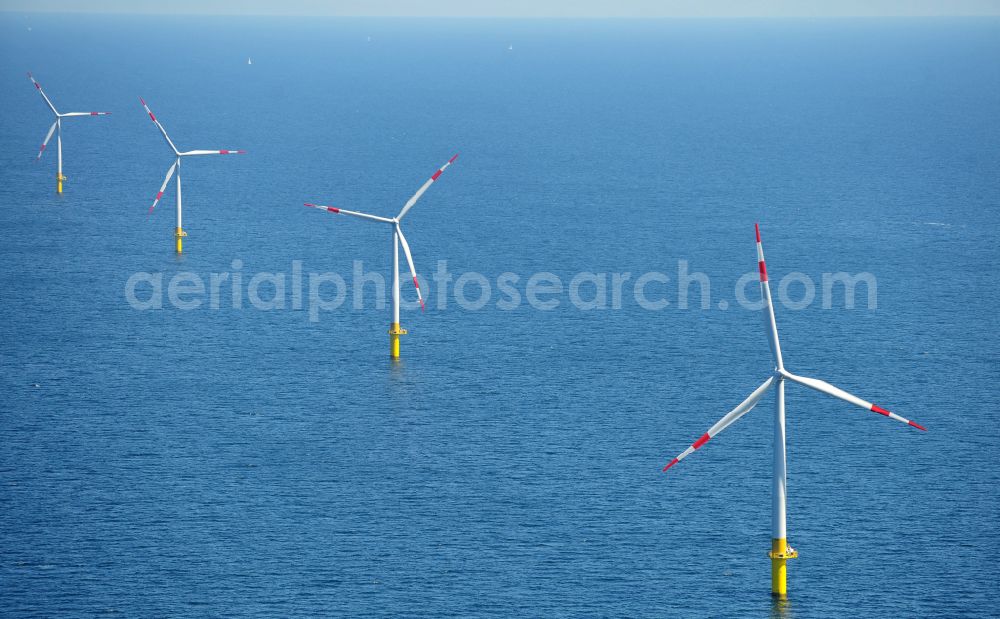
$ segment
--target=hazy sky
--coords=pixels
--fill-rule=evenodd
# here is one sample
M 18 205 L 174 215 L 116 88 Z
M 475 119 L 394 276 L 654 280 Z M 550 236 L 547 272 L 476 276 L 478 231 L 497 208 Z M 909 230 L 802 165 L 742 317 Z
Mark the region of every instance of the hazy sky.
M 1000 0 L 653 0 L 310 0 L 96 0 L 0 0 L 0 10 L 6 11 L 207 14 L 259 14 L 292 15 L 463 17 L 803 17 L 1000 15 Z

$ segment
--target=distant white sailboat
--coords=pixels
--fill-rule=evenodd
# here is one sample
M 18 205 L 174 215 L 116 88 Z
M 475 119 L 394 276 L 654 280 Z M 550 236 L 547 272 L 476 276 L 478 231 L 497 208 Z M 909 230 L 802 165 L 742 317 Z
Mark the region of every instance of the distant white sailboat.
M 513 47 L 511 44 L 508 49 L 508 51 L 513 51 Z
M 252 65 L 252 61 L 250 57 L 248 57 L 247 63 L 248 65 Z

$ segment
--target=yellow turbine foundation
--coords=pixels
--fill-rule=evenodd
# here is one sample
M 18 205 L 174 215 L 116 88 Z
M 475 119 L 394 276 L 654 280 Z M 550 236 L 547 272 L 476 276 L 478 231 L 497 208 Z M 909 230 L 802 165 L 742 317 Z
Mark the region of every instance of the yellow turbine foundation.
M 63 193 L 63 182 L 68 179 L 62 174 L 57 174 L 57 193 Z
M 178 227 L 175 231 L 176 243 L 176 253 L 182 253 L 182 240 L 187 234 L 182 228 Z
M 390 336 L 390 354 L 392 359 L 398 359 L 400 355 L 400 343 L 399 339 L 401 335 L 407 334 L 407 330 L 400 328 L 399 323 L 391 323 L 389 332 Z
M 772 565 L 772 595 L 782 598 L 787 597 L 787 568 L 786 563 L 788 559 L 798 558 L 798 552 L 790 547 L 784 537 L 778 539 L 772 539 L 772 548 L 768 555 L 771 559 Z

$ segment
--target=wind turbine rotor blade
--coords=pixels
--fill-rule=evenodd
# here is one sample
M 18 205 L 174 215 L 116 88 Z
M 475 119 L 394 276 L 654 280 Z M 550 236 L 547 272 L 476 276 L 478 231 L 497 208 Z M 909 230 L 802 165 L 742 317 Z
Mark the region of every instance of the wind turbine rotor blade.
M 318 205 L 311 203 L 304 203 L 304 206 L 321 210 L 336 214 L 347 215 L 369 220 L 393 224 L 396 222 L 391 219 L 359 212 L 342 209 L 335 207 L 322 205 Z
M 154 114 L 141 96 L 139 97 L 140 101 L 151 119 L 158 128 L 166 141 L 175 154 L 179 154 L 179 152 L 173 144 L 164 128 L 156 118 Z
M 764 257 L 758 223 L 755 223 L 756 245 L 758 257 L 759 274 L 761 293 L 765 303 L 764 320 L 768 335 L 770 348 L 777 368 L 782 370 L 783 364 L 774 311 L 769 285 Z
M 803 385 L 825 394 L 832 396 L 864 409 L 877 413 L 921 430 L 926 431 L 925 427 L 913 421 L 909 420 L 849 393 L 822 380 L 798 376 L 783 370 L 782 375 L 789 380 Z
M 44 140 L 36 157 L 36 161 L 38 161 L 42 155 L 56 128 L 58 121 L 55 121 L 52 125 L 48 131 L 46 136 Z
M 396 219 L 401 220 L 409 210 L 413 207 L 423 194 L 441 175 L 457 158 L 457 153 L 436 171 L 406 203 Z
M 112 112 L 72 112 L 68 113 L 59 114 L 63 117 L 88 116 L 99 116 L 110 115 Z
M 164 181 L 151 206 L 149 209 L 147 216 L 150 215 L 157 204 L 162 197 L 177 167 L 177 162 L 175 161 L 168 170 Z
M 58 116 L 59 114 L 55 107 L 46 95 L 42 89 L 40 85 L 35 79 L 30 72 L 27 75 L 43 98 L 48 106 L 52 111 L 52 112 Z
M 733 410 L 729 412 L 688 448 L 670 462 L 663 468 L 664 472 L 682 460 L 705 444 L 712 438 L 751 410 L 772 385 L 774 381 L 774 376 L 770 377 Z
M 414 264 L 409 246 L 398 223 L 397 223 L 395 228 L 405 255 L 421 307 L 422 312 L 424 309 L 424 303 L 420 289 Z
M 242 154 L 246 154 L 246 150 L 191 150 L 193 151 L 180 152 L 179 155 L 183 156 L 198 155 L 219 155 Z

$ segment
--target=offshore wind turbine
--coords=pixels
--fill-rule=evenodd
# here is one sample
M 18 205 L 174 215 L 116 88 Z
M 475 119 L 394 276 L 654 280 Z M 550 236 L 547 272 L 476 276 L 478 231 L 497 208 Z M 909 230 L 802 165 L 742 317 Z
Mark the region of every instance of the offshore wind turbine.
M 164 193 L 176 170 L 176 228 L 175 232 L 176 244 L 176 253 L 182 253 L 182 239 L 187 235 L 182 226 L 182 197 L 181 174 L 180 170 L 182 158 L 187 156 L 214 155 L 245 154 L 245 150 L 194 150 L 182 152 L 178 150 L 163 127 L 157 119 L 141 96 L 140 101 L 154 124 L 158 127 L 166 142 L 175 156 L 175 161 L 168 170 L 164 181 L 147 214 L 151 214 Z
M 403 218 L 425 192 L 457 158 L 459 154 L 455 154 L 430 177 L 405 204 L 397 216 L 389 218 L 328 206 L 305 203 L 305 206 L 322 210 L 332 213 L 352 216 L 367 220 L 390 225 L 392 236 L 393 269 L 392 278 L 392 320 L 389 331 L 390 339 L 390 357 L 398 360 L 400 353 L 399 337 L 407 333 L 400 325 L 400 312 L 399 247 L 402 246 L 422 310 L 424 305 L 410 249 L 400 225 Z
M 55 121 L 49 129 L 36 157 L 36 161 L 39 160 L 54 132 L 57 134 L 57 193 L 63 193 L 63 181 L 67 180 L 63 174 L 62 164 L 63 160 L 62 153 L 61 128 L 63 118 L 82 116 L 98 116 L 109 115 L 111 112 L 79 112 L 59 113 L 49 98 L 30 72 L 27 75 L 43 98 L 46 104 L 55 116 Z
M 780 347 L 759 230 L 759 225 L 755 225 L 761 295 L 765 303 L 764 322 L 775 365 L 773 374 L 741 403 L 721 419 L 689 447 L 665 466 L 664 472 L 701 447 L 716 435 L 754 408 L 763 395 L 773 386 L 776 390 L 773 446 L 772 547 L 769 553 L 772 563 L 772 594 L 779 597 L 787 596 L 787 560 L 798 557 L 798 552 L 787 543 L 786 522 L 785 388 L 786 379 L 924 431 L 924 427 L 876 405 L 853 395 L 824 381 L 795 375 L 785 369 Z

